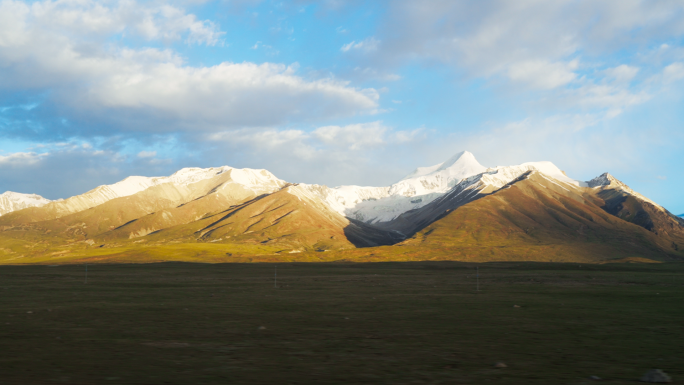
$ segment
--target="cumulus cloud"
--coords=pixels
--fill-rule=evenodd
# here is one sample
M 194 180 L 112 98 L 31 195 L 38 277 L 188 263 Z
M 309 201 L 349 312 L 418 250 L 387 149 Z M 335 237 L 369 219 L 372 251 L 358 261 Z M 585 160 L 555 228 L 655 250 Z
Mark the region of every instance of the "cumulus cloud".
M 515 1 L 497 0 L 485 2 L 474 0 L 452 1 L 423 1 L 398 0 L 389 3 L 387 16 L 375 36 L 383 43 L 364 56 L 364 65 L 371 63 L 385 72 L 401 63 L 420 63 L 430 66 L 437 62 L 454 68 L 455 72 L 469 78 L 486 79 L 514 94 L 517 101 L 523 95 L 543 106 L 564 106 L 567 113 L 573 109 L 603 109 L 614 112 L 650 99 L 649 95 L 656 91 L 644 82 L 649 73 L 660 72 L 660 63 L 643 56 L 639 49 L 648 50 L 648 45 L 684 35 L 684 4 L 680 2 L 651 2 L 644 0 L 613 0 L 597 2 L 588 0 L 535 1 Z M 663 82 L 675 82 L 681 75 L 675 63 L 662 74 Z M 622 62 L 606 64 L 606 56 L 612 54 Z M 351 50 L 358 43 L 353 42 L 343 46 L 343 50 Z M 647 70 L 635 63 L 642 61 L 653 67 Z M 665 44 L 659 51 L 672 50 Z M 591 107 L 591 101 L 600 101 L 598 105 Z
M 545 60 L 554 63 L 585 50 L 587 54 L 617 50 L 627 46 L 646 42 L 650 38 L 669 37 L 683 34 L 682 15 L 684 4 L 677 2 L 661 2 L 657 4 L 643 0 L 614 0 L 598 2 L 587 0 L 536 1 L 514 2 L 503 0 L 484 2 L 474 0 L 456 1 L 434 1 L 418 2 L 407 0 L 391 1 L 391 8 L 381 33 L 383 40 L 382 52 L 391 60 L 399 56 L 435 58 L 450 63 L 465 67 L 477 74 L 486 75 L 508 70 L 512 64 L 533 60 Z M 638 29 L 638 34 L 629 33 Z
M 207 137 L 217 146 L 213 150 L 205 152 L 210 156 L 220 157 L 229 152 L 233 159 L 250 159 L 288 181 L 336 185 L 348 183 L 373 184 L 388 184 L 402 176 L 416 166 L 407 160 L 413 159 L 412 151 L 406 149 L 420 144 L 425 140 L 424 129 L 406 130 L 397 130 L 378 121 L 365 123 L 319 127 L 309 131 L 292 129 L 234 130 L 211 134 Z M 248 164 L 237 162 L 233 166 L 254 167 L 254 163 Z
M 128 130 L 136 133 L 220 130 L 241 127 L 260 127 L 297 122 L 309 122 L 373 112 L 377 109 L 379 96 L 375 89 L 356 89 L 347 82 L 333 78 L 307 79 L 297 74 L 298 64 L 287 65 L 271 63 L 226 62 L 211 66 L 192 66 L 171 49 L 145 48 L 133 49 L 104 43 L 113 34 L 136 34 L 150 40 L 184 39 L 189 43 L 216 44 L 222 34 L 216 25 L 170 6 L 148 6 L 129 1 L 99 3 L 92 1 L 69 2 L 44 0 L 28 5 L 20 1 L 4 0 L 0 3 L 0 66 L 4 69 L 0 81 L 0 92 L 34 92 L 40 95 L 49 95 L 41 107 L 49 106 L 61 114 L 67 115 L 73 124 L 52 126 L 51 130 L 80 135 L 107 135 Z M 89 122 L 79 131 L 75 124 L 80 122 Z
M 14 34 L 15 43 L 21 31 L 32 33 L 36 32 L 35 28 L 26 31 L 25 27 L 38 26 L 41 30 L 61 34 L 69 34 L 75 38 L 81 36 L 107 36 L 114 33 L 135 35 L 147 40 L 164 40 L 168 41 L 179 40 L 184 36 L 187 43 L 214 45 L 218 43 L 224 34 L 215 23 L 208 20 L 198 20 L 196 16 L 171 5 L 144 5 L 134 1 L 95 1 L 91 0 L 73 1 L 63 1 L 47 0 L 34 2 L 30 4 L 14 0 L 3 0 L 0 4 L 1 25 L 5 24 L 5 38 L 7 38 L 7 30 Z M 28 40 L 36 36 L 22 36 Z

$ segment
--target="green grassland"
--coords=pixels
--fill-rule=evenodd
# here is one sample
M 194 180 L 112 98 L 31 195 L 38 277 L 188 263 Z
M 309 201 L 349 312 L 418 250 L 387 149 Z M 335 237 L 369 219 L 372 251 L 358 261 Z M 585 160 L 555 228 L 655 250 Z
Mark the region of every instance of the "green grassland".
M 647 369 L 660 368 L 673 376 L 675 385 L 684 379 L 682 342 L 684 335 L 684 263 L 627 264 L 495 263 L 420 262 L 404 263 L 278 263 L 278 288 L 274 287 L 274 263 L 195 264 L 174 262 L 154 264 L 89 264 L 87 285 L 83 264 L 14 266 L 0 266 L 0 384 L 372 384 L 590 384 L 590 376 L 600 376 L 605 384 L 634 384 Z M 217 260 L 228 257 L 218 244 L 215 250 L 204 248 L 204 259 L 213 252 Z M 479 267 L 480 292 L 476 290 L 475 266 Z M 134 251 L 119 249 L 120 261 Z M 494 369 L 494 362 L 504 361 L 508 368 Z M 155 253 L 175 252 L 158 246 Z M 303 254 L 304 259 L 330 253 Z

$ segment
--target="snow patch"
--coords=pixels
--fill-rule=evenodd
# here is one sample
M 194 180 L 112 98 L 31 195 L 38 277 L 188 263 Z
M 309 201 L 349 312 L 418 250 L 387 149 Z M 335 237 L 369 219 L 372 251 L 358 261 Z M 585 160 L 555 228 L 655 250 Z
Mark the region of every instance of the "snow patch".
M 587 182 L 588 187 L 595 188 L 601 188 L 610 187 L 618 189 L 628 194 L 636 197 L 641 200 L 648 202 L 652 204 L 661 211 L 666 212 L 664 208 L 653 201 L 638 193 L 631 189 L 631 188 L 608 173 L 603 174 Z
M 587 184 L 570 178 L 551 162 L 532 162 L 514 166 L 487 168 L 481 165 L 470 152 L 462 151 L 441 164 L 428 167 L 419 167 L 410 174 L 393 185 L 386 187 L 343 186 L 331 188 L 325 186 L 300 184 L 301 194 L 309 199 L 320 199 L 335 211 L 347 217 L 369 223 L 389 221 L 410 210 L 421 208 L 441 197 L 458 186 L 469 189 L 468 194 L 476 193 L 488 186 L 499 189 L 529 171 L 538 171 L 554 180 L 574 186 L 583 186 Z
M 51 202 L 52 201 L 36 194 L 26 194 L 9 191 L 0 194 L 0 215 L 30 207 L 41 207 Z

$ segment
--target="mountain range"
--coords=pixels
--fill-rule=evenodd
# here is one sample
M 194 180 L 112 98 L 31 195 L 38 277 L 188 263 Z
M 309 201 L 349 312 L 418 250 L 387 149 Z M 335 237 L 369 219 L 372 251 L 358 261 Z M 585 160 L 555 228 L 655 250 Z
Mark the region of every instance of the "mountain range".
M 607 173 L 588 181 L 573 180 L 551 162 L 534 162 L 513 166 L 484 167 L 466 150 L 437 165 L 418 168 L 399 181 L 386 187 L 341 186 L 332 188 L 323 185 L 287 183 L 265 170 L 239 169 L 228 167 L 183 169 L 168 177 L 131 177 L 64 200 L 50 201 L 39 196 L 9 192 L 0 195 L 0 263 L 37 263 L 78 262 L 86 260 L 140 262 L 168 260 L 217 261 L 389 261 L 446 259 L 481 261 L 663 261 L 684 259 L 684 221 Z

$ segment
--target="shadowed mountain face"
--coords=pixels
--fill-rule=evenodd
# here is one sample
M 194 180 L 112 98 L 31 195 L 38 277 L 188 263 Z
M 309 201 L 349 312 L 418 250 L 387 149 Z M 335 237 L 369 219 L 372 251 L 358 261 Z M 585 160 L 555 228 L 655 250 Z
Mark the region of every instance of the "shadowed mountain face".
M 595 195 L 603 201 L 601 207 L 607 212 L 623 220 L 637 225 L 646 229 L 656 235 L 659 243 L 678 251 L 684 243 L 684 220 L 672 214 L 663 208 L 632 190 L 623 183 L 608 174 L 604 174 L 600 177 L 605 181 L 593 187 Z
M 562 187 L 548 181 L 536 172 L 525 178 L 489 195 L 464 205 L 424 228 L 401 244 L 407 246 L 417 246 L 447 250 L 472 249 L 475 244 L 495 256 L 495 260 L 506 259 L 505 252 L 517 255 L 517 260 L 566 261 L 575 260 L 586 261 L 625 257 L 642 257 L 667 260 L 681 258 L 680 254 L 652 232 L 614 216 L 602 209 L 603 202 L 581 188 Z
M 62 202 L 52 202 L 40 207 L 31 207 L 0 216 L 0 262 L 48 260 L 74 255 L 83 256 L 125 253 L 130 260 L 143 259 L 157 248 L 166 247 L 190 251 L 194 258 L 210 250 L 213 255 L 258 255 L 287 256 L 288 260 L 313 260 L 363 258 L 365 248 L 378 260 L 406 260 L 425 259 L 575 261 L 591 262 L 634 257 L 656 260 L 676 260 L 684 258 L 684 221 L 633 190 L 608 174 L 604 174 L 588 182 L 573 181 L 550 162 L 527 163 L 519 166 L 484 168 L 468 153 L 462 153 L 442 164 L 420 169 L 390 188 L 347 186 L 333 190 L 325 186 L 287 184 L 264 170 L 238 170 L 227 167 L 214 169 L 188 169 L 173 177 L 135 179 L 133 188 L 123 181 Z M 139 188 L 150 185 L 127 196 L 111 197 Z M 166 253 L 157 253 L 156 260 L 164 260 Z M 83 209 L 98 199 L 105 201 Z M 173 257 L 183 260 L 185 251 Z

